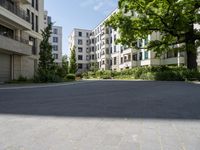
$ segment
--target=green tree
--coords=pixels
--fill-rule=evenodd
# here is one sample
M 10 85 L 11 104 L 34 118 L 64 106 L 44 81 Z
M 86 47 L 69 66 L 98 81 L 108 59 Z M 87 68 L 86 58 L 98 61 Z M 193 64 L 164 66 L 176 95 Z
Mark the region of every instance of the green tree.
M 42 32 L 42 35 L 43 39 L 40 44 L 40 50 L 39 55 L 40 55 L 38 68 L 37 75 L 39 81 L 42 82 L 51 82 L 53 80 L 55 73 L 55 67 L 54 59 L 52 55 L 52 46 L 49 42 L 49 39 L 51 35 L 52 25 L 53 24 L 49 24 Z
M 71 47 L 71 52 L 70 63 L 70 67 L 69 72 L 73 74 L 75 74 L 77 71 L 76 56 L 76 50 L 75 52 L 76 48 L 75 45 L 72 49 Z
M 69 72 L 69 64 L 67 55 L 64 55 L 62 58 L 62 67 L 64 71 L 64 73 L 66 76 Z
M 169 51 L 186 51 L 187 55 L 187 67 L 190 69 L 197 69 L 197 49 L 200 45 L 200 31 L 194 28 L 195 24 L 200 24 L 200 13 L 199 15 L 200 1 L 198 0 L 119 0 L 119 11 L 112 16 L 106 23 L 107 25 L 119 30 L 121 37 L 118 41 L 125 45 L 136 48 L 136 41 L 141 38 L 145 39 L 149 35 L 155 32 L 159 32 L 161 34 L 160 39 L 153 40 L 148 43 L 147 49 L 155 51 L 159 55 L 160 55 Z M 181 45 L 177 48 L 177 44 Z

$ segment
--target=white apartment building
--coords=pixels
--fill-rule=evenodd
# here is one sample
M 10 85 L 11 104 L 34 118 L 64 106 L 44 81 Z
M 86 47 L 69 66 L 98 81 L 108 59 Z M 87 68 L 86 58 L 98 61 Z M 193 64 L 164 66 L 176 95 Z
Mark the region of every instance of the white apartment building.
M 62 27 L 60 26 L 52 26 L 52 33 L 50 38 L 49 41 L 52 46 L 52 53 L 55 60 L 55 63 L 60 64 L 62 63 Z M 53 22 L 51 21 L 51 17 L 49 16 L 48 15 L 48 11 L 45 11 L 44 16 L 44 27 L 47 27 L 49 23 Z
M 96 61 L 95 60 L 95 51 L 94 46 L 95 48 L 95 42 L 91 35 L 90 37 L 92 31 L 91 30 L 79 29 L 74 29 L 70 36 L 69 37 L 69 47 L 71 50 L 74 46 L 75 47 L 76 55 L 76 59 L 78 67 L 78 72 L 80 72 L 87 71 L 89 68 L 90 60 Z
M 140 50 L 135 50 L 119 44 L 116 44 L 116 39 L 120 36 L 118 32 L 109 27 L 105 27 L 104 23 L 111 15 L 117 11 L 117 9 L 114 11 L 95 28 L 92 30 L 79 29 L 75 29 L 70 36 L 69 41 L 69 48 L 76 47 L 77 62 L 79 69 L 83 66 L 81 65 L 88 66 L 78 71 L 84 71 L 88 69 L 88 68 L 92 70 L 93 65 L 96 63 L 97 69 L 102 70 L 108 70 L 119 71 L 125 69 L 142 66 L 148 66 L 171 65 L 178 65 L 178 66 L 186 64 L 186 56 L 185 52 L 169 52 L 159 58 L 157 57 L 155 52 L 149 51 L 143 48 L 147 45 L 150 40 L 160 39 L 160 34 L 155 32 L 151 35 L 149 35 L 147 39 L 142 39 L 137 41 L 137 46 Z M 81 38 L 84 42 L 83 47 L 83 51 L 78 49 L 80 49 L 80 43 Z M 89 53 L 85 53 L 87 49 L 89 49 Z M 92 56 L 95 59 L 91 62 Z M 86 36 L 87 31 L 90 36 Z M 80 36 L 82 33 L 84 36 Z M 80 59 L 84 59 L 81 62 Z M 91 54 L 91 49 L 93 50 Z M 199 54 L 199 59 L 200 60 L 200 56 Z M 85 58 L 89 58 L 89 60 Z M 200 66 L 200 61 L 199 62 Z
M 40 32 L 44 27 L 44 0 L 0 0 L 0 82 L 9 81 L 7 80 L 16 79 L 20 76 L 23 76 L 28 78 L 32 78 L 37 68 L 38 61 L 39 55 L 39 45 L 42 38 Z
M 50 38 L 50 42 L 52 45 L 52 53 L 55 60 L 55 63 L 60 64 L 62 63 L 62 27 L 58 26 L 53 26 L 52 29 L 52 34 Z

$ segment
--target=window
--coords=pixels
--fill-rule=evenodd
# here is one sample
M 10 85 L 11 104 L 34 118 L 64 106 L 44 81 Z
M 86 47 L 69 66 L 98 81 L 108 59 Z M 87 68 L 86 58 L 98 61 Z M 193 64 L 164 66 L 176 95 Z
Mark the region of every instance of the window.
M 112 55 L 112 47 L 110 47 L 110 52 Z
M 81 53 L 83 52 L 83 48 L 82 47 L 78 47 L 78 52 Z
M 110 37 L 110 42 L 112 45 L 112 37 Z
M 140 52 L 139 55 L 139 60 L 142 60 L 142 52 Z
M 56 59 L 58 59 L 58 54 L 53 54 L 53 58 Z
M 78 55 L 78 60 L 83 60 L 83 56 L 82 55 Z
M 116 46 L 114 46 L 114 53 L 116 53 Z
M 58 45 L 52 45 L 53 52 L 54 51 L 58 51 Z
M 0 35 L 2 35 L 10 38 L 14 38 L 14 31 L 4 26 L 0 25 Z
M 38 16 L 34 16 L 36 17 L 36 27 L 35 31 L 38 32 Z
M 34 26 L 34 13 L 31 13 L 32 23 L 32 29 L 33 31 L 35 27 Z
M 58 37 L 53 37 L 53 41 L 54 43 L 58 43 Z
M 92 52 L 96 51 L 95 50 L 93 46 L 92 48 Z
M 78 45 L 82 45 L 83 43 L 83 42 L 80 38 L 78 41 Z
M 118 58 L 114 57 L 114 65 L 118 64 L 117 63 L 117 59 Z
M 110 66 L 112 66 L 112 60 L 110 60 Z
M 89 37 L 89 33 L 87 31 L 86 36 Z
M 86 57 L 86 60 L 90 61 L 88 60 L 90 60 L 90 56 L 88 54 Z
M 36 0 L 36 10 L 38 10 L 38 0 Z
M 92 60 L 94 60 L 95 59 L 95 55 L 92 55 Z
M 123 64 L 123 57 L 121 57 L 121 64 Z
M 35 3 L 34 1 L 36 0 L 32 0 L 32 6 L 34 9 Z
M 82 32 L 80 32 L 78 33 L 79 37 L 82 37 Z
M 27 9 L 27 13 L 28 21 L 30 21 L 30 11 L 31 10 Z
M 137 54 L 133 54 L 133 61 L 137 61 Z
M 78 69 L 82 69 L 83 68 L 83 64 L 78 64 Z
M 148 51 L 145 51 L 145 59 L 148 59 L 149 58 L 148 53 Z
M 58 34 L 58 30 L 57 29 L 53 29 L 53 34 Z

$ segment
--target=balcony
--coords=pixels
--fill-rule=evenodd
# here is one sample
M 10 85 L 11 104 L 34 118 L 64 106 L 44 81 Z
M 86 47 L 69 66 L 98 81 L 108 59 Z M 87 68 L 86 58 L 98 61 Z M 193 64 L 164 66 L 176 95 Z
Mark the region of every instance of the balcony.
M 20 29 L 22 28 L 23 29 L 27 29 L 31 30 L 30 18 L 27 14 L 26 11 L 21 8 L 14 3 L 12 3 L 6 0 L 0 0 L 0 21 L 5 22 L 9 22 Z
M 173 57 L 171 58 L 163 59 L 161 62 L 162 65 L 174 65 L 181 64 L 185 64 L 185 59 L 186 58 L 182 57 L 177 58 L 179 57 Z
M 31 4 L 31 0 L 15 0 L 24 4 Z
M 28 46 L 28 42 L 30 41 L 19 38 L 15 37 L 16 38 L 11 38 L 1 35 L 0 36 L 0 49 L 1 49 L 10 53 L 14 53 L 22 55 L 31 55 L 32 49 L 32 48 L 29 44 Z

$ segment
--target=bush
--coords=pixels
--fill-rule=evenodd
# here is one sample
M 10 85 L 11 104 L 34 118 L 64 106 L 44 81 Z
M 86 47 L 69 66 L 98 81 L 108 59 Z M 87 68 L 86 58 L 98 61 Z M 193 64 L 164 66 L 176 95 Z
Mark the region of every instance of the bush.
M 17 80 L 19 82 L 27 82 L 28 81 L 27 77 L 24 77 L 20 75 Z
M 155 80 L 155 73 L 151 72 L 149 72 L 141 74 L 140 79 L 147 80 Z
M 83 74 L 81 73 L 76 73 L 76 77 L 79 78 L 83 78 Z
M 68 74 L 66 77 L 67 80 L 75 80 L 76 77 L 75 74 Z
M 88 74 L 88 78 L 96 78 L 95 73 L 96 72 L 89 71 Z
M 55 74 L 57 73 L 53 72 L 45 72 L 47 73 L 43 72 L 40 72 L 40 74 L 35 75 L 34 80 L 35 83 L 49 83 L 47 82 L 52 83 L 50 82 L 54 83 L 58 82 L 62 82 L 64 80 L 59 76 Z
M 84 79 L 89 79 L 88 73 L 86 72 L 85 71 L 82 75 Z
M 113 72 L 109 70 L 103 71 L 90 72 L 86 73 L 83 74 L 84 78 L 96 78 L 109 79 L 113 78 L 118 79 L 138 79 L 149 80 L 168 81 L 175 81 L 194 80 L 200 80 L 200 72 L 196 70 L 190 70 L 184 67 L 180 67 L 172 66 L 171 67 L 165 66 L 156 66 L 152 67 L 138 67 L 131 69 L 127 69 L 120 72 L 116 72 L 116 71 Z
M 96 71 L 95 74 L 96 79 L 97 78 L 101 78 L 101 77 L 103 73 L 102 71 Z

